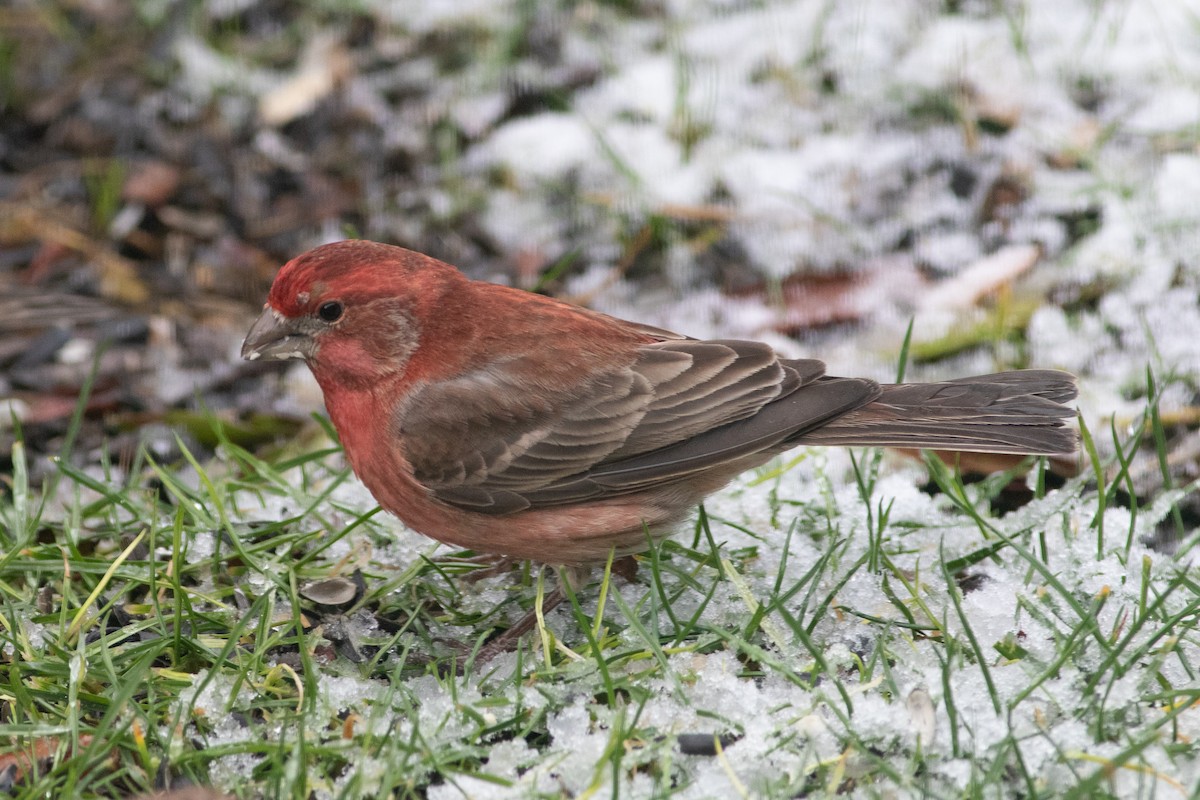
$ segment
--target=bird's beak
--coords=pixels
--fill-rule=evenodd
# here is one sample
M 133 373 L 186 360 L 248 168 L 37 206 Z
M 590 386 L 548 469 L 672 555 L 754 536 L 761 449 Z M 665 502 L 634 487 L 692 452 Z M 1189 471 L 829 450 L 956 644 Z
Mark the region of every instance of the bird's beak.
M 292 320 L 282 316 L 268 306 L 250 329 L 242 346 L 241 354 L 244 359 L 253 361 L 261 358 L 271 360 L 304 359 L 313 356 L 315 344 L 310 332 L 304 329 L 303 320 Z

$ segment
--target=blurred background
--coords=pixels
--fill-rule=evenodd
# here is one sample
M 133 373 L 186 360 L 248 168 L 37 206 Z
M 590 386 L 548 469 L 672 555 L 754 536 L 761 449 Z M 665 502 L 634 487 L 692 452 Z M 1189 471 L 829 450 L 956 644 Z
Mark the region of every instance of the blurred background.
M 105 451 L 125 459 L 142 444 L 169 458 L 178 433 L 191 448 L 211 445 L 214 414 L 237 442 L 251 445 L 295 434 L 321 402 L 302 365 L 243 364 L 237 349 L 280 264 L 316 244 L 347 237 L 371 238 L 430 253 L 478 278 L 509 283 L 692 335 L 763 338 L 787 353 L 824 357 L 833 373 L 894 377 L 906 328 L 913 322 L 910 377 L 921 379 L 1029 366 L 1066 368 L 1081 375 L 1083 417 L 1097 431 L 1126 430 L 1145 409 L 1153 370 L 1176 474 L 1194 477 L 1197 459 L 1200 298 L 1200 3 L 1175 0 L 1029 2 L 618 0 L 537 3 L 530 0 L 294 2 L 283 0 L 14 0 L 0 9 L 0 452 L 6 460 L 18 421 L 34 454 L 56 454 L 86 387 L 85 421 L 73 454 L 85 464 Z

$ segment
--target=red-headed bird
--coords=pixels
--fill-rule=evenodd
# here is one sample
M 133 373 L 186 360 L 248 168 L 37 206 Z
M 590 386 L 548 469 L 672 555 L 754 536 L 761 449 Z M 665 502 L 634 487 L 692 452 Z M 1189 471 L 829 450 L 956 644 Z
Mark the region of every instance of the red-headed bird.
M 475 551 L 563 565 L 602 563 L 613 548 L 619 556 L 647 549 L 647 535 L 666 537 L 702 499 L 744 471 L 800 445 L 889 446 L 1011 454 L 1065 454 L 1076 450 L 1076 433 L 1065 425 L 1076 390 L 1073 375 L 1053 370 L 1015 371 L 936 383 L 881 385 L 869 379 L 825 376 L 821 360 L 782 358 L 766 343 L 732 340 L 695 340 L 508 287 L 468 279 L 454 267 L 413 251 L 368 241 L 345 241 L 315 248 L 284 265 L 274 281 L 264 312 L 251 329 L 241 351 L 245 359 L 304 359 L 321 386 L 327 409 L 353 469 L 382 507 L 425 536 Z

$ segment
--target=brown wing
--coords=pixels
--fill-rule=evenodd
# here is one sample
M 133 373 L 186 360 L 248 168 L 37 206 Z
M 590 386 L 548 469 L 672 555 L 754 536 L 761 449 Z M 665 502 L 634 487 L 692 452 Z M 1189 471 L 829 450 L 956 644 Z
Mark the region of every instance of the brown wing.
M 791 419 L 794 401 L 784 414 L 774 410 L 742 435 L 731 427 L 758 419 L 779 397 L 807 396 L 810 389 L 796 390 L 819 379 L 824 367 L 820 361 L 781 361 L 769 346 L 757 342 L 683 340 L 662 341 L 640 347 L 636 360 L 624 368 L 593 376 L 587 383 L 568 392 L 539 387 L 536 396 L 527 389 L 528 366 L 502 365 L 422 388 L 404 408 L 399 424 L 414 476 L 444 502 L 482 513 L 507 513 L 528 508 L 632 492 L 650 483 L 675 481 L 708 464 L 739 457 L 766 442 L 780 442 L 810 419 L 828 416 L 817 393 L 798 419 Z M 860 387 L 849 394 L 860 404 L 865 393 Z
M 881 391 L 877 383 L 866 379 L 824 378 L 813 383 L 798 386 L 794 391 L 767 404 L 752 416 L 731 422 L 670 446 L 636 456 L 599 465 L 585 473 L 528 494 L 527 499 L 535 505 L 551 505 L 630 493 L 683 480 L 710 470 L 718 473 L 722 464 L 730 465 L 726 480 L 751 465 L 742 460 L 759 453 L 766 457 L 798 445 L 795 437 L 876 399 Z

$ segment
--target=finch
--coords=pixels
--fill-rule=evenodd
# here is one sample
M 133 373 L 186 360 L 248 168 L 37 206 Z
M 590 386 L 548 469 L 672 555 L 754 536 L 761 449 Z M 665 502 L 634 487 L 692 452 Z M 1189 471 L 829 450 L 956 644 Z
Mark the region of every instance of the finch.
M 315 376 L 351 467 L 382 507 L 419 533 L 465 549 L 558 565 L 589 565 L 647 549 L 649 537 L 666 537 L 702 499 L 744 471 L 800 445 L 888 446 L 996 453 L 1060 455 L 1076 450 L 1076 433 L 1066 424 L 1076 392 L 1074 376 L 1053 370 L 1022 370 L 936 383 L 883 385 L 869 379 L 826 376 L 823 361 L 783 358 L 765 343 L 735 340 L 699 340 L 609 316 L 521 290 L 469 279 L 452 266 L 413 251 L 368 241 L 345 241 L 315 248 L 281 267 L 264 308 L 241 348 L 245 359 L 303 359 Z

